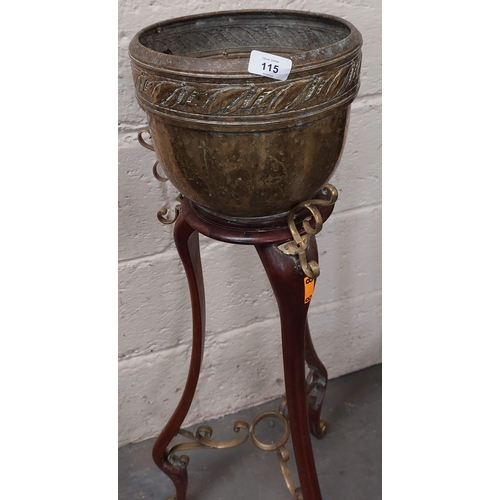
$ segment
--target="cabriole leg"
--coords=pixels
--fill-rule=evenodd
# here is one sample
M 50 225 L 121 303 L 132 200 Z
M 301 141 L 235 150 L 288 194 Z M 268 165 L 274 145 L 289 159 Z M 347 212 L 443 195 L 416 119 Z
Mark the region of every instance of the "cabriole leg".
M 306 297 L 306 278 L 296 257 L 286 255 L 279 250 L 276 245 L 255 245 L 270 281 L 279 306 L 282 332 L 282 342 L 285 384 L 288 410 L 291 433 L 301 488 L 297 496 L 306 500 L 321 500 L 321 493 L 317 476 L 309 428 L 309 407 L 306 395 L 305 376 L 306 331 L 309 302 Z M 310 260 L 318 260 L 316 241 L 312 235 L 306 257 Z
M 191 359 L 188 376 L 183 394 L 175 411 L 153 446 L 153 458 L 157 466 L 171 478 L 176 487 L 176 500 L 186 500 L 188 480 L 187 469 L 188 457 L 184 456 L 179 457 L 169 454 L 168 446 L 181 427 L 192 403 L 199 377 L 203 355 L 205 328 L 205 303 L 203 277 L 199 245 L 199 234 L 186 222 L 185 217 L 181 213 L 175 224 L 174 233 L 174 238 L 179 255 L 184 266 L 188 281 L 191 299 L 192 310 L 193 332 Z

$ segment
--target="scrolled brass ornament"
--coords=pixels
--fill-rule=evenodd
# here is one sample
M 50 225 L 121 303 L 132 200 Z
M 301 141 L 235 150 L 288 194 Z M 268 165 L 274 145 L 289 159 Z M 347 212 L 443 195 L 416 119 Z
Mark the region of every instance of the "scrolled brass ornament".
M 309 245 L 310 236 L 318 234 L 321 230 L 323 226 L 323 222 L 321 214 L 316 206 L 325 206 L 334 205 L 338 198 L 338 191 L 332 184 L 327 184 L 323 190 L 325 194 L 329 193 L 329 198 L 325 200 L 319 199 L 308 200 L 300 203 L 293 207 L 288 216 L 288 225 L 293 241 L 282 244 L 278 248 L 284 253 L 290 255 L 298 255 L 302 269 L 305 275 L 312 279 L 316 279 L 320 273 L 320 269 L 318 263 L 314 260 L 308 261 L 306 255 L 306 251 Z M 295 219 L 298 213 L 304 208 L 310 211 L 315 223 L 314 227 L 310 224 L 311 218 L 306 218 L 302 225 L 307 235 L 302 236 L 297 228 L 295 224 Z
M 290 456 L 285 446 L 281 446 L 278 450 L 278 458 L 285 481 L 288 489 L 291 495 L 293 500 L 303 500 L 301 488 L 295 488 L 294 483 L 289 470 L 287 463 L 289 460 Z
M 238 433 L 241 429 L 246 432 L 240 439 L 225 441 L 220 441 L 212 440 L 213 429 L 208 426 L 201 426 L 196 430 L 194 434 L 189 431 L 182 429 L 178 430 L 178 434 L 191 440 L 191 442 L 181 443 L 171 448 L 169 456 L 174 456 L 179 452 L 205 448 L 218 449 L 223 449 L 232 448 L 241 445 L 248 439 L 251 430 L 249 424 L 243 421 L 239 421 L 234 424 L 233 430 Z
M 176 222 L 181 212 L 181 205 L 179 204 L 174 207 L 174 216 L 170 219 L 168 216 L 171 210 L 167 207 L 163 207 L 158 211 L 157 216 L 158 220 L 163 224 L 170 225 Z M 180 203 L 183 197 L 180 193 L 175 200 Z
M 168 463 L 178 468 L 186 468 L 189 463 L 189 457 L 185 455 L 178 456 L 179 452 L 183 452 L 201 449 L 227 449 L 237 447 L 246 442 L 249 436 L 253 444 L 262 451 L 276 451 L 284 479 L 293 500 L 302 500 L 301 488 L 295 488 L 287 463 L 290 457 L 285 445 L 290 437 L 290 427 L 286 410 L 287 406 L 286 397 L 282 396 L 278 411 L 267 411 L 256 416 L 251 425 L 244 421 L 236 421 L 233 426 L 233 431 L 237 433 L 244 430 L 244 435 L 238 439 L 223 441 L 212 439 L 213 430 L 210 426 L 204 425 L 199 426 L 194 433 L 184 429 L 179 429 L 177 434 L 190 440 L 170 447 L 169 454 L 165 457 Z M 284 426 L 284 433 L 276 443 L 264 443 L 256 437 L 256 427 L 262 421 L 271 418 L 278 418 Z M 174 496 L 166 500 L 175 500 Z
M 290 436 L 290 428 L 287 420 L 284 415 L 278 412 L 264 412 L 256 417 L 253 422 L 250 433 L 252 442 L 256 447 L 264 451 L 275 451 L 279 448 L 283 446 L 288 440 Z M 279 439 L 277 443 L 267 444 L 260 441 L 256 436 L 255 430 L 258 423 L 267 418 L 277 418 L 284 424 L 285 430 L 283 436 Z

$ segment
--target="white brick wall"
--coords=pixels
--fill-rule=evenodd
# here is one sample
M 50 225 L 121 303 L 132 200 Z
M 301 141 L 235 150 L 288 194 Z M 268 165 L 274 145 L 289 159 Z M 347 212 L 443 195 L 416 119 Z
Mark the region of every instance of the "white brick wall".
M 187 283 L 173 243 L 172 228 L 157 222 L 156 213 L 166 200 L 175 201 L 175 189 L 156 181 L 150 173 L 155 154 L 141 147 L 136 140 L 137 132 L 146 125 L 145 115 L 136 103 L 127 51 L 130 40 L 139 29 L 161 20 L 204 12 L 249 8 L 246 2 L 223 0 L 202 0 L 187 2 L 121 0 L 119 8 L 119 172 L 119 317 L 120 444 L 139 441 L 157 435 L 173 411 L 182 391 L 187 373 L 191 333 L 191 318 Z M 379 0 L 277 0 L 272 7 L 327 13 L 345 18 L 359 29 L 364 39 L 361 93 L 353 104 L 348 139 L 340 166 L 332 181 L 341 193 L 334 213 L 318 236 L 321 272 L 309 315 L 313 338 L 331 378 L 381 362 L 381 6 Z M 207 339 L 204 363 L 196 397 L 186 424 L 225 414 L 278 396 L 284 391 L 281 360 L 280 331 L 275 301 L 254 248 L 217 242 L 201 236 L 201 242 L 207 300 Z M 269 1 L 255 0 L 250 8 L 269 8 Z

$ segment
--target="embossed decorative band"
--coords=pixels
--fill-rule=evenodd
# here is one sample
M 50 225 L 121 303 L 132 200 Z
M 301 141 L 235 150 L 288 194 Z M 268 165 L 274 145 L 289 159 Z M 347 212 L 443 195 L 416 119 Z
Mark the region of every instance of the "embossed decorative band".
M 308 109 L 317 105 L 330 105 L 343 100 L 350 95 L 354 96 L 357 92 L 361 62 L 361 51 L 346 64 L 327 72 L 309 77 L 278 83 L 212 85 L 181 82 L 162 78 L 141 70 L 135 79 L 137 96 L 145 107 L 151 107 L 158 111 L 182 111 L 202 115 L 227 115 L 240 116 L 273 114 Z

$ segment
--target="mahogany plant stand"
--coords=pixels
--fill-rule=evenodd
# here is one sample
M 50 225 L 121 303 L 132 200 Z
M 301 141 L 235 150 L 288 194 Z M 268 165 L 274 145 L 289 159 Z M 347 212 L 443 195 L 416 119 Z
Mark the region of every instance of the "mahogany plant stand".
M 322 500 L 309 432 L 317 438 L 322 438 L 327 426 L 320 416 L 327 383 L 327 372 L 314 349 L 307 320 L 309 305 L 315 280 L 308 278 L 297 256 L 288 254 L 283 247 L 294 246 L 286 216 L 270 220 L 247 223 L 230 221 L 214 216 L 186 198 L 181 198 L 182 203 L 175 220 L 174 237 L 176 246 L 188 279 L 192 308 L 193 331 L 191 360 L 185 388 L 177 408 L 154 444 L 153 457 L 156 465 L 172 479 L 176 490 L 176 500 L 186 500 L 188 478 L 187 473 L 188 456 L 179 456 L 175 453 L 197 448 L 229 448 L 240 444 L 250 436 L 255 445 L 264 450 L 277 451 L 283 474 L 292 497 L 297 500 Z M 243 438 L 233 441 L 216 441 L 211 439 L 212 429 L 203 425 L 193 434 L 181 428 L 193 400 L 200 372 L 204 347 L 205 323 L 205 307 L 204 286 L 199 244 L 199 233 L 222 242 L 255 246 L 273 289 L 279 308 L 281 328 L 286 395 L 278 413 L 269 412 L 256 418 L 251 426 L 244 422 L 235 422 L 235 432 L 245 431 Z M 255 436 L 254 429 L 258 422 L 266 417 L 280 417 L 286 427 L 285 436 L 275 445 L 261 443 Z M 284 444 L 291 433 L 300 486 L 295 489 L 286 464 L 289 457 Z M 310 230 L 304 257 L 315 264 L 319 260 L 314 228 Z M 296 215 L 297 224 L 307 226 L 310 219 L 310 211 L 302 208 Z M 332 214 L 333 205 L 317 207 L 323 222 Z M 191 441 L 169 448 L 170 444 L 175 435 L 182 435 Z M 306 380 L 305 366 L 306 362 L 310 370 Z M 326 190 L 318 195 L 324 198 Z M 306 232 L 302 227 L 301 236 Z

